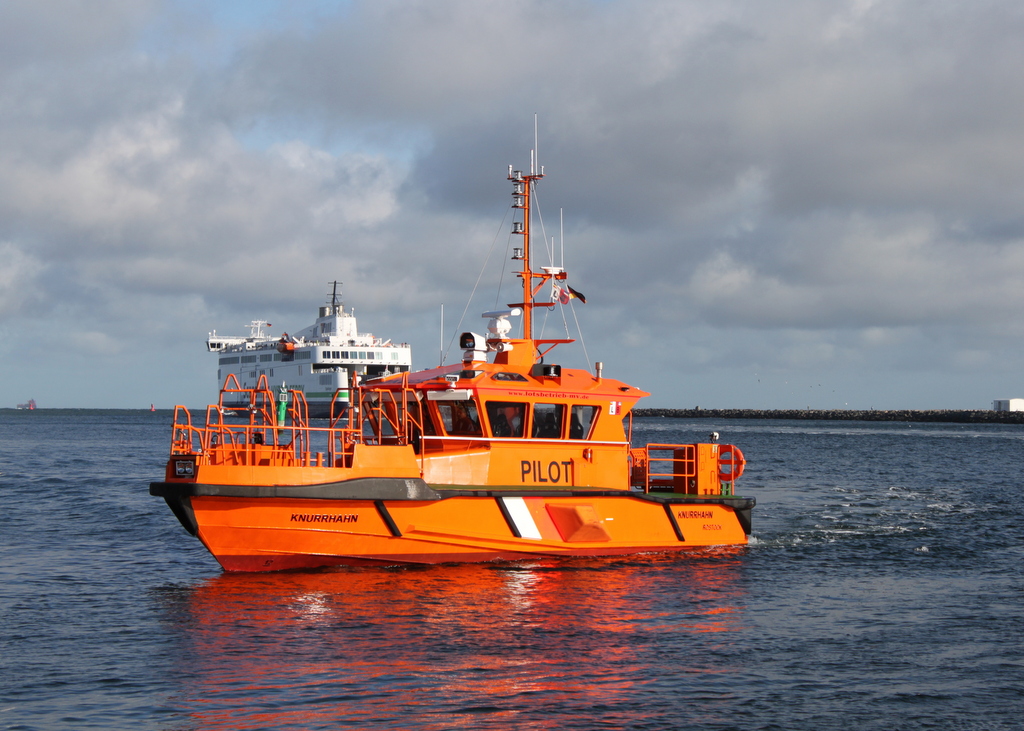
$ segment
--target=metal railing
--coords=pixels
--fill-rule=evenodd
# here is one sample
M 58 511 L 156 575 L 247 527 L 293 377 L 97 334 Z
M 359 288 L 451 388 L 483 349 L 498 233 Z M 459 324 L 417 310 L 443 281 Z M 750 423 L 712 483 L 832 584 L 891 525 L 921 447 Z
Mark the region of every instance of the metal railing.
M 209 464 L 350 467 L 356 444 L 412 445 L 420 452 L 419 441 L 423 433 L 423 407 L 404 376 L 398 389 L 359 389 L 357 403 L 346 413 L 337 406 L 338 392 L 332 400 L 330 414 L 337 414 L 326 427 L 310 426 L 304 392 L 292 389 L 288 391 L 288 406 L 284 419 L 279 419 L 274 393 L 270 388 L 265 375 L 261 375 L 254 388 L 242 388 L 233 373 L 225 379 L 218 404 L 208 406 L 204 425 L 194 425 L 189 410 L 183 406 L 175 406 L 171 456 L 192 455 L 199 464 Z M 364 431 L 363 425 L 369 425 L 370 431 Z
M 641 488 L 646 493 L 653 489 L 660 490 L 670 489 L 683 493 L 689 486 L 691 480 L 696 479 L 697 471 L 696 445 L 668 444 L 649 444 L 643 447 L 630 449 L 630 458 L 632 463 L 631 476 L 631 486 Z

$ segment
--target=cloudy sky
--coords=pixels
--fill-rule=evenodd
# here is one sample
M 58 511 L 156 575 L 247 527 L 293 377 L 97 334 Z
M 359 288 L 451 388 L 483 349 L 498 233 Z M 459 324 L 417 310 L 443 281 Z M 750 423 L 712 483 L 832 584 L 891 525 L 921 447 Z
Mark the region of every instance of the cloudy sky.
M 1024 4 L 1007 0 L 730 0 L 396 1 L 4 0 L 0 5 L 0 407 L 35 398 L 41 407 L 201 406 L 216 398 L 216 361 L 203 347 L 208 333 L 245 334 L 250 319 L 268 319 L 276 332 L 308 326 L 337 278 L 364 331 L 414 344 L 414 367 L 431 367 L 457 330 L 483 330 L 479 312 L 512 299 L 507 165 L 528 169 L 535 125 L 545 174 L 537 193 L 546 241 L 561 234 L 572 285 L 588 302 L 549 316 L 546 336 L 583 335 L 552 360 L 582 368 L 603 360 L 606 373 L 652 392 L 647 406 L 785 408 L 990 408 L 992 399 L 1024 396 L 1024 43 Z

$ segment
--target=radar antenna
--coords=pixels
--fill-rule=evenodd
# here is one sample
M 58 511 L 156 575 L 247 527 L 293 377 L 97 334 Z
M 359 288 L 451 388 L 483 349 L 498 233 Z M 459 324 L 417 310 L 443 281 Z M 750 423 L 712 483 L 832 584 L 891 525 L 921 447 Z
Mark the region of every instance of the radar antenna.
M 340 283 L 336 280 L 331 283 L 332 285 L 332 290 L 330 302 L 331 306 L 332 312 L 336 312 L 336 310 L 338 303 L 338 299 L 340 294 L 338 290 Z

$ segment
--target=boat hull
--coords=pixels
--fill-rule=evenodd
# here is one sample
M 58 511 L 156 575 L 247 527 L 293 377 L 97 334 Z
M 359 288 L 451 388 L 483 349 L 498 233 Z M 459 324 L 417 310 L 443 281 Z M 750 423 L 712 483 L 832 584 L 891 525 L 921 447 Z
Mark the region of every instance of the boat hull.
M 436 490 L 404 480 L 381 492 L 381 500 L 348 489 L 352 497 L 314 498 L 316 486 L 304 487 L 300 497 L 280 496 L 287 488 L 202 485 L 193 483 L 152 483 L 150 493 L 164 497 L 187 530 L 197 536 L 225 570 L 245 572 L 373 564 L 431 564 L 451 562 L 474 562 L 560 556 L 608 556 L 647 552 L 676 551 L 692 547 L 746 544 L 753 499 L 729 497 L 705 498 L 687 495 L 605 491 L 550 492 L 499 490 Z M 338 495 L 347 492 L 335 484 L 329 492 Z

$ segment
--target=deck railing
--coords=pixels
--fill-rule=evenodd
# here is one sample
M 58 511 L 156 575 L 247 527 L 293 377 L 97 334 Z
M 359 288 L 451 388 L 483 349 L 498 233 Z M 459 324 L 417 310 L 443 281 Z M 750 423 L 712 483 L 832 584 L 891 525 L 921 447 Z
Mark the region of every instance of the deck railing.
M 687 492 L 697 475 L 697 464 L 696 445 L 668 444 L 649 444 L 643 447 L 630 449 L 632 464 L 632 485 L 643 489 L 644 492 L 663 491 Z
M 735 480 L 742 474 L 745 464 L 744 454 L 733 444 L 649 444 L 644 447 L 630 449 L 631 485 L 646 492 L 659 491 L 704 495 L 731 495 Z
M 205 424 L 195 425 L 189 410 L 182 405 L 175 408 L 171 455 L 195 455 L 198 464 L 210 464 L 350 467 L 356 444 L 412 444 L 419 453 L 423 426 L 422 406 L 405 378 L 398 390 L 359 390 L 356 404 L 346 413 L 336 406 L 337 393 L 332 401 L 331 414 L 339 413 L 326 427 L 310 426 L 308 418 L 308 408 L 303 391 L 291 390 L 287 392 L 287 409 L 282 420 L 279 415 L 276 402 L 265 376 L 260 376 L 255 388 L 242 388 L 234 374 L 230 374 L 225 381 L 218 404 L 207 407 Z
M 360 388 L 354 404 L 324 427 L 310 426 L 304 392 L 297 390 L 287 391 L 287 407 L 276 401 L 265 376 L 260 376 L 255 388 L 242 388 L 234 374 L 227 376 L 218 404 L 207 407 L 204 425 L 193 424 L 191 413 L 183 406 L 175 407 L 171 456 L 192 456 L 198 464 L 351 467 L 357 445 L 411 445 L 423 467 L 428 454 L 456 442 L 479 443 L 489 446 L 494 442 L 563 441 L 502 438 L 487 436 L 446 436 L 423 432 L 428 423 L 422 396 L 409 386 L 407 373 L 398 384 L 390 384 L 388 388 Z M 697 494 L 728 494 L 744 466 L 743 454 L 733 445 L 651 444 L 629 450 L 631 487 L 647 493 L 652 491 Z M 579 443 L 625 447 L 629 442 L 592 442 L 583 439 Z M 331 414 L 336 413 L 337 393 L 331 405 Z

